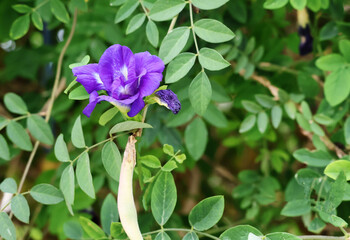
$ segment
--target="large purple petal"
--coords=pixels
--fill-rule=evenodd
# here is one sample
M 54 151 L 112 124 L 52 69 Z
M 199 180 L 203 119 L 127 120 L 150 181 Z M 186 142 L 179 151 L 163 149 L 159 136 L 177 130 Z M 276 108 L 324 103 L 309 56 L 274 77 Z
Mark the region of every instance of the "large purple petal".
M 110 47 L 105 51 L 101 57 L 98 65 L 99 67 L 99 73 L 102 81 L 105 85 L 108 91 L 111 87 L 112 82 L 116 80 L 119 84 L 122 81 L 127 81 L 132 80 L 136 78 L 135 71 L 135 61 L 134 56 L 132 52 L 128 47 L 119 45 L 120 44 L 115 44 Z
M 147 73 L 145 76 L 141 77 L 139 86 L 140 96 L 143 97 L 151 95 L 159 86 L 161 81 L 162 81 L 162 77 L 163 77 L 161 73 Z
M 162 73 L 165 67 L 163 61 L 158 57 L 154 55 L 152 55 L 148 52 L 143 52 L 139 53 L 136 53 L 135 56 L 136 76 L 140 76 L 142 72 L 143 68 L 144 70 L 145 68 L 148 73 L 153 72 Z
M 88 117 L 90 117 L 90 116 L 92 112 L 96 106 L 97 103 L 98 93 L 99 92 L 95 91 L 91 93 L 90 96 L 89 100 L 89 104 L 84 108 L 83 113 L 84 114 Z
M 84 108 L 83 113 L 88 117 L 90 117 L 92 112 L 98 103 L 102 101 L 107 101 L 119 108 L 124 108 L 124 111 L 128 111 L 130 108 L 130 103 L 127 101 L 122 102 L 112 97 L 104 95 L 99 96 L 96 90 L 90 94 L 89 104 Z M 139 96 L 137 95 L 133 100 L 132 102 Z
M 130 112 L 129 110 L 128 115 L 130 117 L 133 117 L 137 115 L 142 109 L 145 105 L 144 101 L 143 101 L 142 97 L 140 97 L 135 101 L 133 102 L 130 108 Z
M 77 80 L 76 81 L 82 84 L 88 93 L 90 93 L 94 91 L 103 90 L 105 89 L 103 83 L 100 78 L 98 71 L 98 64 L 89 64 L 82 66 L 76 67 L 72 69 L 73 73 L 77 78 Z

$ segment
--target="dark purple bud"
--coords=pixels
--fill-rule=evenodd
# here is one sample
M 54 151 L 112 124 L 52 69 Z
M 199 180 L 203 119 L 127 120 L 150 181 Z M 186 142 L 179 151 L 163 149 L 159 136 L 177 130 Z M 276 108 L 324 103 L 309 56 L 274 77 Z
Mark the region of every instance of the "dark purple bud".
M 181 107 L 181 104 L 178 99 L 176 94 L 172 91 L 168 89 L 164 90 L 160 90 L 155 93 L 159 98 L 160 104 L 165 106 L 169 109 L 175 114 L 176 114 L 180 111 Z
M 308 24 L 305 27 L 299 26 L 298 31 L 300 38 L 299 51 L 301 56 L 305 55 L 311 52 L 312 52 L 313 44 L 313 37 L 312 39 L 310 28 Z

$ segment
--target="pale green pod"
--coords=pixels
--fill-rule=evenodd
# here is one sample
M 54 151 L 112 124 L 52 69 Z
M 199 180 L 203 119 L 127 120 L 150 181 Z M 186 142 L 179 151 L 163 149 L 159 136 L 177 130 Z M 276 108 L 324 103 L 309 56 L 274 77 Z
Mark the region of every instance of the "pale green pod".
M 122 226 L 130 240 L 143 240 L 139 227 L 137 217 L 137 213 L 134 201 L 133 194 L 133 183 L 132 185 L 133 177 L 133 173 L 136 162 L 136 152 L 135 145 L 136 141 L 137 141 L 133 135 L 131 135 L 128 140 L 124 154 L 120 175 L 119 181 L 118 198 L 118 207 L 119 215 Z

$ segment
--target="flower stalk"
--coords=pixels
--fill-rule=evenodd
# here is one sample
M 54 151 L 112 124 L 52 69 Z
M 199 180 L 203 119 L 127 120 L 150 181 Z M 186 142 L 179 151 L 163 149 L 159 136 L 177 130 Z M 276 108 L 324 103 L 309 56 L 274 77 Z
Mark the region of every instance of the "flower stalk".
M 132 187 L 133 179 L 133 174 L 134 168 L 136 164 L 136 150 L 135 145 L 137 141 L 133 135 L 129 136 L 125 151 L 124 152 L 123 163 L 122 161 L 120 176 L 119 180 L 118 197 L 118 208 L 120 220 L 123 227 L 126 233 L 130 240 L 143 240 L 142 235 L 138 225 L 137 214 L 133 194 L 133 185 Z

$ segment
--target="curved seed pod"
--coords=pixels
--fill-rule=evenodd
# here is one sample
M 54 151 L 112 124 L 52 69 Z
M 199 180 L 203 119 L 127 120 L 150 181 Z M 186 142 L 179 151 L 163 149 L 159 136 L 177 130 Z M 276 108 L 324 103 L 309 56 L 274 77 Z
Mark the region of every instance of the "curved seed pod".
M 136 162 L 136 152 L 135 145 L 136 141 L 137 141 L 133 135 L 131 135 L 128 140 L 124 154 L 120 175 L 119 181 L 118 198 L 118 208 L 120 220 L 123 227 L 128 237 L 132 240 L 141 240 L 143 239 L 139 228 L 136 209 L 133 196 L 133 187 L 132 183 L 133 177 L 133 172 Z

